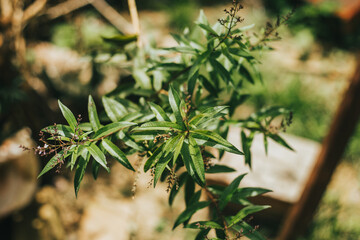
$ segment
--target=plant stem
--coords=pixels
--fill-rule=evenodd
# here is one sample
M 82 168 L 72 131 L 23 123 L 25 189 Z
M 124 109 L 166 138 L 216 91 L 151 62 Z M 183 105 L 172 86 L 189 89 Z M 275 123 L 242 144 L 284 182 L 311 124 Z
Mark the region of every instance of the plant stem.
M 224 226 L 224 230 L 226 238 L 226 239 L 230 239 L 230 234 L 228 230 L 228 226 L 224 217 L 224 216 L 220 210 L 218 206 L 218 204 L 217 200 L 209 190 L 207 187 L 205 187 L 203 188 L 205 192 L 215 207 L 216 213 L 221 220 Z

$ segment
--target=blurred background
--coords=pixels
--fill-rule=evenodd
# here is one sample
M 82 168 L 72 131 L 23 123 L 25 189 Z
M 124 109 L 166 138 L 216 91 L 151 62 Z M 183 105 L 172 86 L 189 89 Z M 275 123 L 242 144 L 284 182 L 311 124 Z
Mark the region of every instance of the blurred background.
M 197 231 L 178 229 L 171 231 L 172 225 L 177 216 L 184 208 L 179 198 L 171 209 L 167 203 L 166 186 L 161 186 L 155 190 L 147 188 L 149 177 L 130 173 L 117 164 L 112 165 L 112 174 L 101 173 L 99 178 L 95 183 L 89 174 L 85 177 L 77 200 L 74 195 L 72 183 L 73 175 L 64 167 L 59 173 L 52 171 L 37 181 L 36 176 L 48 160 L 38 158 L 30 152 L 23 152 L 19 145 L 35 146 L 39 132 L 43 127 L 64 121 L 57 106 L 58 98 L 75 113 L 87 118 L 87 97 L 91 93 L 100 108 L 100 97 L 114 90 L 119 82 L 126 81 L 128 62 L 125 57 L 110 58 L 111 46 L 102 37 L 122 33 L 128 34 L 133 32 L 126 0 L 102 0 L 0 0 L 0 239 L 192 239 Z M 281 0 L 243 0 L 244 26 L 255 23 L 254 31 L 262 31 L 266 23 L 295 9 L 295 13 L 286 26 L 279 28 L 281 40 L 269 44 L 274 51 L 265 52 L 261 55 L 263 82 L 247 86 L 250 96 L 240 111 L 244 116 L 266 106 L 279 105 L 291 109 L 294 114 L 294 121 L 287 133 L 321 143 L 328 132 L 330 124 L 356 67 L 356 53 L 360 48 L 360 3 L 356 0 L 295 0 L 291 1 Z M 303 239 L 360 239 L 360 124 L 358 126 L 319 206 L 311 225 Z M 144 45 L 168 47 L 176 44 L 169 33 L 182 33 L 186 27 L 191 27 L 202 8 L 212 24 L 223 16 L 223 9 L 229 5 L 230 1 L 200 0 L 149 0 L 137 2 L 140 20 L 141 36 Z M 271 226 L 260 226 L 260 230 L 268 237 L 276 235 Z M 137 187 L 134 200 L 132 192 L 133 185 Z M 200 214 L 207 216 L 207 211 Z

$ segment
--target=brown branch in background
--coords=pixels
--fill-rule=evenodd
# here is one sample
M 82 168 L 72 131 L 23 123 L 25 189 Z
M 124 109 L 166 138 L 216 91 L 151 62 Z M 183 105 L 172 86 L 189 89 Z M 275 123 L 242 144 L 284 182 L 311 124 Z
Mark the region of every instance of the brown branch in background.
M 45 14 L 51 19 L 54 19 L 70 13 L 73 11 L 74 11 L 91 3 L 91 0 L 68 0 L 68 1 L 58 4 L 55 6 L 48 9 Z
M 44 9 L 47 2 L 47 0 L 37 0 L 28 7 L 26 9 L 23 14 L 22 22 L 24 26 L 29 20 L 37 15 Z
M 109 22 L 121 32 L 125 34 L 134 34 L 134 30 L 132 28 L 130 23 L 113 8 L 103 0 L 88 0 L 99 13 L 103 15 Z
M 138 37 L 137 39 L 137 43 L 138 47 L 141 47 L 142 43 L 141 44 L 140 29 L 140 25 L 138 13 L 135 0 L 128 0 L 128 4 L 131 18 L 133 27 L 134 27 L 135 33 Z
M 1 9 L 0 16 L 0 24 L 2 25 L 6 25 L 10 23 L 11 21 L 12 16 L 13 12 L 13 6 L 11 2 L 11 0 L 0 0 L 0 11 Z

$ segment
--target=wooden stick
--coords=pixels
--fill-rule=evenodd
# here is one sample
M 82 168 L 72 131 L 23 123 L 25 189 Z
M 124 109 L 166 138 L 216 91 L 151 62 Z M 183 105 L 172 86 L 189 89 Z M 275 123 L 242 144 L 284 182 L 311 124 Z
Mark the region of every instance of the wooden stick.
M 133 27 L 134 27 L 135 33 L 138 37 L 137 39 L 137 43 L 138 47 L 141 47 L 140 27 L 139 17 L 138 14 L 135 0 L 128 0 L 128 4 L 131 18 Z
M 283 227 L 278 238 L 280 240 L 292 240 L 303 233 L 311 220 L 316 209 L 336 167 L 340 161 L 349 140 L 355 129 L 360 117 L 360 54 L 357 55 L 357 65 L 355 73 L 352 78 L 348 89 L 345 94 L 341 103 L 338 108 L 336 115 L 331 125 L 329 133 L 324 141 L 315 166 L 308 180 L 302 195 L 299 200 L 290 210 L 284 221 Z
M 121 32 L 125 34 L 134 34 L 134 30 L 130 23 L 123 17 L 113 8 L 109 5 L 103 0 L 88 0 L 100 14 L 101 14 L 115 27 Z
M 45 14 L 51 19 L 54 19 L 60 17 L 78 9 L 87 5 L 92 1 L 89 0 L 68 0 L 68 1 L 58 4 L 55 6 L 48 9 Z

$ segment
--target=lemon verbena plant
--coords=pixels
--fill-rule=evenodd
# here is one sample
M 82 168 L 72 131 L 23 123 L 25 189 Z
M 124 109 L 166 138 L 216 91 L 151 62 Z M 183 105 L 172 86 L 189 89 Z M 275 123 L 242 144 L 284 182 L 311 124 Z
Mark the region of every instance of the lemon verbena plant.
M 68 125 L 56 124 L 42 129 L 40 141 L 44 143 L 35 150 L 40 155 L 54 154 L 39 175 L 39 177 L 58 165 L 65 165 L 75 172 L 74 182 L 75 194 L 77 195 L 86 169 L 90 167 L 95 180 L 101 167 L 110 172 L 107 160 L 110 156 L 131 171 L 135 171 L 127 157 L 134 153 L 144 159 L 143 172 L 150 171 L 153 177 L 152 183 L 154 188 L 160 180 L 168 183 L 169 203 L 171 205 L 178 192 L 184 189 L 186 208 L 178 217 L 174 224 L 174 228 L 182 225 L 187 228 L 200 229 L 196 239 L 208 239 L 209 232 L 213 230 L 218 239 L 238 239 L 245 235 L 251 239 L 263 239 L 262 235 L 253 229 L 244 219 L 249 215 L 270 207 L 254 205 L 246 198 L 270 192 L 261 188 L 240 188 L 239 185 L 245 174 L 241 174 L 226 187 L 209 185 L 206 180 L 207 174 L 234 172 L 235 170 L 225 165 L 212 163 L 215 158 L 213 148 L 218 150 L 217 158 L 221 159 L 225 151 L 239 155 L 239 161 L 243 158 L 251 168 L 251 144 L 255 134 L 263 134 L 266 152 L 269 138 L 290 149 L 292 148 L 277 134 L 291 123 L 291 114 L 287 109 L 276 107 L 265 108 L 245 119 L 239 119 L 234 112 L 251 94 L 247 91 L 246 86 L 262 80 L 257 67 L 259 63 L 255 53 L 268 48 L 264 43 L 273 38 L 278 38 L 276 28 L 288 18 L 277 19 L 274 27 L 267 25 L 263 35 L 256 42 L 243 33 L 253 26 L 238 27 L 243 20 L 238 14 L 242 8 L 238 1 L 233 1 L 230 8 L 224 10 L 227 18 L 221 19 L 214 25 L 210 25 L 202 11 L 192 32 L 186 29 L 182 35 L 172 34 L 179 46 L 164 49 L 127 47 L 122 50 L 131 64 L 129 68 L 131 73 L 126 82 L 113 91 L 102 97 L 102 103 L 106 113 L 98 115 L 98 109 L 92 96 L 88 99 L 88 122 L 81 122 L 81 116 L 75 117 L 68 107 L 59 102 L 59 106 Z M 226 139 L 230 126 L 241 127 L 242 150 L 238 149 Z M 192 214 L 205 207 L 211 207 L 211 216 L 203 221 L 191 222 Z M 229 202 L 240 204 L 244 206 L 240 211 L 230 216 L 223 213 Z M 106 39 L 116 43 L 123 44 L 118 36 Z M 279 117 L 283 119 L 279 125 L 274 127 L 273 120 Z M 205 201 L 200 200 L 201 193 L 207 196 Z

